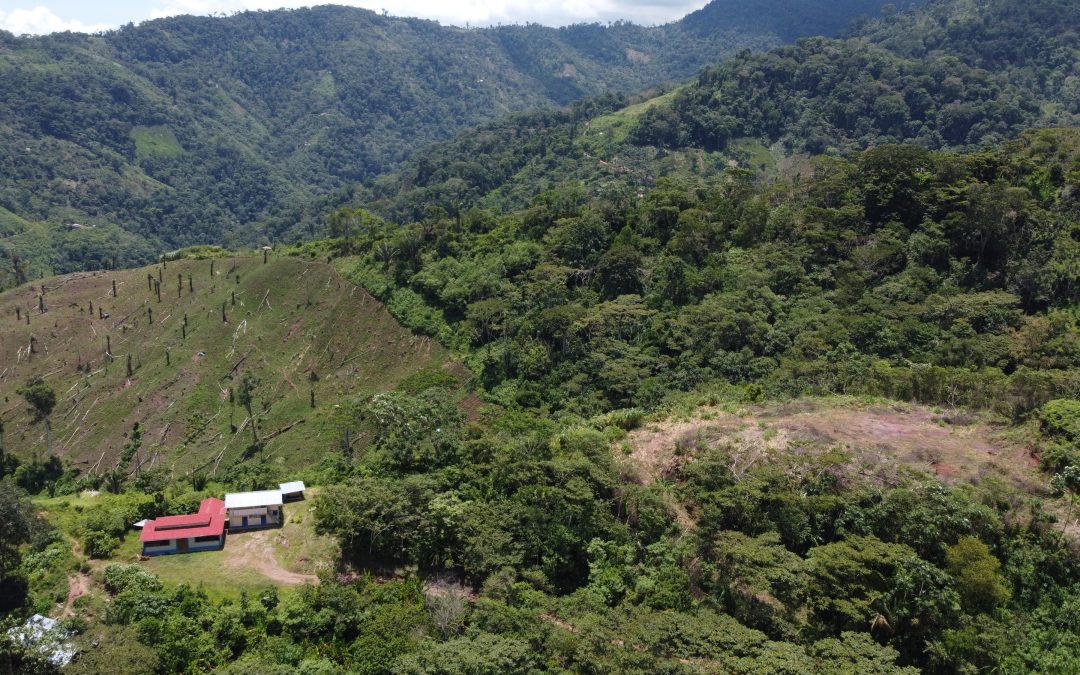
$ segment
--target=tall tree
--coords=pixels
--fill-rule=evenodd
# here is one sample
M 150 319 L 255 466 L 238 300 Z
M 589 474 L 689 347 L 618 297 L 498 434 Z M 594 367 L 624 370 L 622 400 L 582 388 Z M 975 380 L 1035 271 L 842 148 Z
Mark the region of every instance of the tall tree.
M 46 429 L 47 447 L 47 454 L 52 456 L 52 440 L 51 415 L 56 403 L 56 396 L 51 387 L 40 378 L 35 378 L 16 391 L 31 405 L 35 422 L 43 421 Z

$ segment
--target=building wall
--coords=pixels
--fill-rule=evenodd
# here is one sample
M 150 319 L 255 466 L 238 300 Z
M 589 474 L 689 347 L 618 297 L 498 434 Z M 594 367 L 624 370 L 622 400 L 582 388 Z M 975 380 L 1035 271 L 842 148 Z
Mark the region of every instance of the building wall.
M 179 540 L 173 539 L 158 545 L 152 545 L 152 543 L 143 543 L 143 555 L 160 555 L 180 553 Z M 196 542 L 194 537 L 190 537 L 186 539 L 188 546 L 186 552 L 194 552 L 210 550 L 218 550 L 223 548 L 225 535 L 223 534 L 211 541 L 203 542 Z
M 177 540 L 173 539 L 163 543 L 157 542 L 147 542 L 143 544 L 143 555 L 159 555 L 175 553 L 178 551 Z
M 241 509 L 233 509 L 229 511 L 229 530 L 250 529 L 264 527 L 273 527 L 281 524 L 282 508 L 276 505 Z M 247 524 L 243 524 L 246 516 Z M 265 516 L 265 522 L 262 521 Z
M 224 540 L 225 536 L 223 533 L 221 536 L 207 542 L 196 542 L 194 538 L 188 538 L 189 551 L 215 550 L 220 549 L 224 546 Z

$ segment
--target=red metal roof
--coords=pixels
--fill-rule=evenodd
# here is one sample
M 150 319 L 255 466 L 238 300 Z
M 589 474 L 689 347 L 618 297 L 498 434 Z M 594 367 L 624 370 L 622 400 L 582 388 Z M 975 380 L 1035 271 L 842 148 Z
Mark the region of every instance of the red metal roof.
M 203 499 L 197 514 L 166 516 L 149 521 L 144 526 L 140 535 L 140 541 L 145 542 L 208 536 L 219 536 L 224 532 L 225 518 L 225 506 L 223 501 L 215 498 Z

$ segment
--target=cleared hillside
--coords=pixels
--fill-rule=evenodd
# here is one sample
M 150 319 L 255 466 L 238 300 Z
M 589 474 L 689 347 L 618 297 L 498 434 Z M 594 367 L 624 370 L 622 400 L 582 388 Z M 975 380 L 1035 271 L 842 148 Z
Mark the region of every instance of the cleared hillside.
M 247 412 L 238 400 L 238 382 L 246 371 L 259 378 L 253 392 L 258 434 L 265 447 L 258 455 L 295 467 L 316 461 L 341 442 L 341 422 L 352 402 L 377 392 L 391 390 L 411 374 L 448 365 L 446 352 L 428 339 L 412 336 L 363 290 L 344 281 L 330 266 L 296 259 L 259 256 L 177 261 L 141 269 L 68 275 L 18 287 L 0 295 L 0 391 L 7 448 L 23 459 L 46 456 L 46 425 L 35 421 L 18 389 L 33 377 L 42 377 L 58 396 L 52 418 L 54 452 L 83 471 L 112 469 L 135 422 L 143 426 L 143 444 L 130 466 L 167 466 L 178 472 L 229 466 L 243 456 L 252 441 Z M 161 301 L 153 290 L 160 273 Z

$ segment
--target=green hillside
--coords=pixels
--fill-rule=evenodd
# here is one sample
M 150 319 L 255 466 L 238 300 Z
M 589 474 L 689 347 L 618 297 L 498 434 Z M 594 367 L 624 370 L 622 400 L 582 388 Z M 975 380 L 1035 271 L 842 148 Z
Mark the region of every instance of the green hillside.
M 622 101 L 600 97 L 581 102 L 569 110 L 538 111 L 492 123 L 416 154 L 398 173 L 378 179 L 357 196 L 361 204 L 397 221 L 420 220 L 432 204 L 451 212 L 472 207 L 498 210 L 526 208 L 534 197 L 552 189 L 583 189 L 593 197 L 626 199 L 664 178 L 698 184 L 736 165 L 764 179 L 798 172 L 808 154 L 849 154 L 875 145 L 909 142 L 928 148 L 961 150 L 992 147 L 1030 128 L 1073 126 L 1080 118 L 1078 18 L 1065 0 L 1040 0 L 1019 6 L 1006 0 L 971 3 L 940 0 L 916 10 L 865 23 L 848 39 L 813 38 L 759 53 L 745 51 L 707 68 L 688 84 L 627 106 Z
M 855 16 L 877 13 L 881 0 L 833 2 L 783 0 L 776 5 L 828 5 L 828 17 L 805 21 L 794 31 L 773 25 L 766 17 L 723 12 L 731 0 L 716 0 L 715 9 L 665 26 L 643 27 L 625 23 L 548 28 L 536 25 L 465 29 L 338 6 L 237 14 L 218 18 L 184 16 L 146 22 L 93 36 L 67 33 L 38 37 L 0 36 L 0 207 L 26 220 L 45 223 L 53 241 L 69 223 L 94 224 L 112 234 L 74 249 L 56 240 L 34 248 L 0 229 L 0 250 L 17 252 L 37 274 L 91 269 L 95 257 L 145 265 L 159 251 L 194 244 L 260 245 L 285 238 L 312 237 L 327 206 L 343 201 L 354 184 L 394 169 L 415 150 L 511 112 L 569 102 L 605 92 L 635 92 L 666 81 L 687 79 L 701 66 L 742 49 L 762 49 L 797 36 L 838 30 Z
M 966 3 L 941 0 L 916 11 L 868 24 L 856 37 L 845 40 L 817 38 L 758 54 L 746 52 L 705 70 L 669 104 L 649 111 L 631 136 L 637 144 L 724 149 L 732 139 L 750 136 L 783 143 L 789 149 L 814 153 L 857 150 L 877 144 L 910 141 L 932 148 L 988 146 L 1033 126 L 1064 126 L 1076 124 L 1080 113 L 1077 63 L 1080 58 L 1080 17 L 1069 0 L 1038 0 L 1020 5 L 1009 0 Z
M 368 227 L 357 245 L 365 254 L 346 273 L 384 300 L 405 325 L 468 354 L 467 363 L 493 398 L 507 405 L 564 407 L 584 415 L 631 406 L 650 408 L 671 392 L 717 380 L 750 383 L 784 393 L 857 391 L 939 402 L 945 400 L 1023 414 L 1046 399 L 1073 391 L 1077 370 L 1075 306 L 1077 302 L 1077 181 L 1080 177 L 1080 143 L 1075 129 L 1032 131 L 999 149 L 970 153 L 933 152 L 913 145 L 876 147 L 845 159 L 817 156 L 788 178 L 762 183 L 748 169 L 727 168 L 716 178 L 668 179 L 640 192 L 562 189 L 543 192 L 526 209 L 498 213 L 477 209 L 450 213 L 434 210 L 405 228 L 385 224 Z
M 430 340 L 409 335 L 368 293 L 342 280 L 329 265 L 289 258 L 239 257 L 170 260 L 167 265 L 112 272 L 80 273 L 27 284 L 0 294 L 0 390 L 7 451 L 26 462 L 47 460 L 45 425 L 34 421 L 18 389 L 34 378 L 43 378 L 58 398 L 51 419 L 54 453 L 84 474 L 105 474 L 115 467 L 135 424 L 141 425 L 143 443 L 129 469 L 164 467 L 177 477 L 194 469 L 218 475 L 245 457 L 294 469 L 315 463 L 342 442 L 344 430 L 354 425 L 352 405 L 374 393 L 392 390 L 413 374 L 450 365 L 445 351 Z M 247 372 L 257 377 L 253 403 L 262 450 L 254 449 L 248 414 L 237 398 L 240 380 Z M 161 278 L 161 301 L 147 283 Z M 359 432 L 352 440 L 358 450 L 368 443 Z

